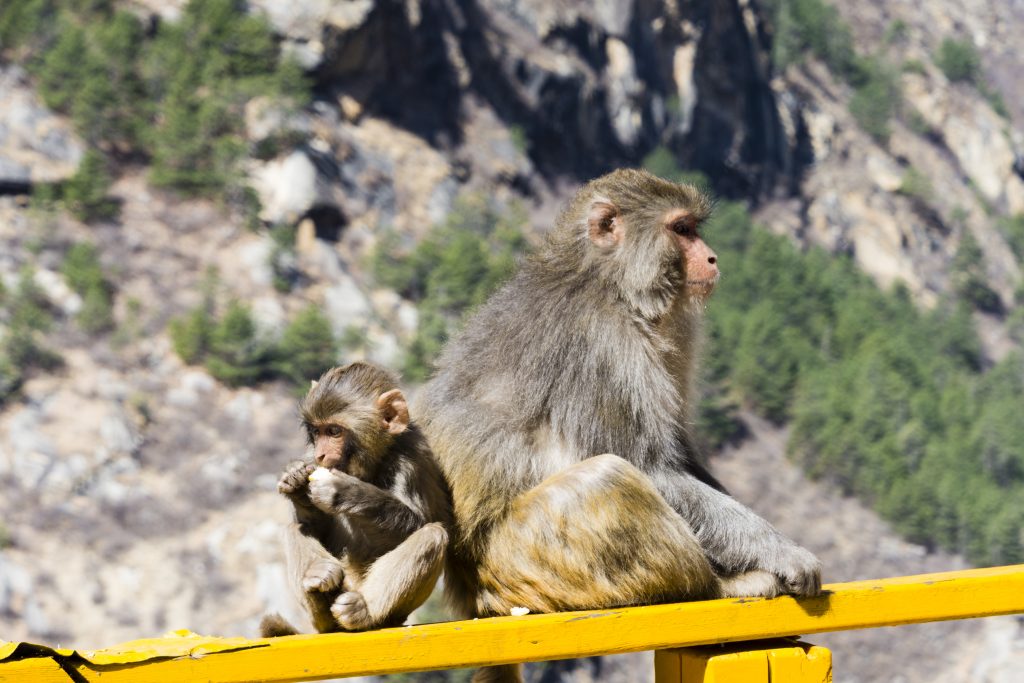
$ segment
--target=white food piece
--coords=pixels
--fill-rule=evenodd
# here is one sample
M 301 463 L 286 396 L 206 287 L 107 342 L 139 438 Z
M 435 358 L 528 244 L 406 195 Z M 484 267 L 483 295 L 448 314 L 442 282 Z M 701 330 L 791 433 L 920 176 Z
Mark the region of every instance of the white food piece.
M 316 481 L 325 479 L 329 478 L 333 476 L 328 468 L 318 467 L 308 476 L 309 481 Z
M 511 616 L 525 616 L 530 612 L 529 608 L 523 607 L 514 607 L 510 609 Z

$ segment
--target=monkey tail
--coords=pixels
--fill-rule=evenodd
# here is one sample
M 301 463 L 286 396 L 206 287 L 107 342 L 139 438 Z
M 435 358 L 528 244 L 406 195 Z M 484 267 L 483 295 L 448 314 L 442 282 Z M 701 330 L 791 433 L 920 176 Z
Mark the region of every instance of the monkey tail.
M 264 616 L 260 623 L 260 630 L 261 636 L 265 638 L 294 635 L 300 632 L 278 613 L 271 613 Z

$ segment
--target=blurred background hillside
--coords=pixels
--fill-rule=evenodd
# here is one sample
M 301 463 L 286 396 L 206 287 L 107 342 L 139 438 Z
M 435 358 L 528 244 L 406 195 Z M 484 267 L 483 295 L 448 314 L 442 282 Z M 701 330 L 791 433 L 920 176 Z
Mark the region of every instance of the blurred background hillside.
M 267 609 L 298 616 L 288 601 L 278 532 L 289 511 L 274 490 L 279 469 L 304 448 L 294 405 L 302 385 L 330 365 L 365 357 L 399 370 L 410 387 L 423 381 L 449 332 L 506 277 L 582 181 L 616 167 L 642 165 L 665 177 L 705 184 L 720 200 L 706 239 L 719 252 L 724 278 L 711 304 L 701 420 L 712 467 L 733 493 L 824 559 L 826 582 L 1024 562 L 1024 122 L 1024 3 L 954 0 L 436 0 L 1 0 L 0 34 L 0 638 L 91 648 L 186 627 L 209 635 L 251 635 Z M 813 639 L 834 648 L 836 681 L 1018 681 L 1024 666 L 1024 621 L 1010 618 L 836 634 Z M 649 654 L 531 666 L 534 681 L 650 680 Z M 463 680 L 459 672 L 405 679 Z M 436 607 L 418 618 L 444 618 Z

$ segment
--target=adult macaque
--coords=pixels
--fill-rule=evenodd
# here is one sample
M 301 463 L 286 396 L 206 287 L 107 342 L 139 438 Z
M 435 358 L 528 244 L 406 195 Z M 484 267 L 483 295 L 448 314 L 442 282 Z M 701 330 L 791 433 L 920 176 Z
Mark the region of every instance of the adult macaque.
M 312 452 L 306 459 L 291 464 L 282 475 L 277 489 L 293 503 L 295 520 L 287 530 L 289 572 L 317 631 L 359 630 L 399 624 L 428 597 L 442 569 L 450 524 L 450 504 L 445 483 L 432 453 L 419 429 L 410 420 L 406 401 L 393 376 L 371 364 L 357 363 L 327 371 L 311 388 L 299 407 Z M 260 625 L 264 637 L 293 634 L 297 631 L 278 615 L 268 615 Z
M 702 310 L 720 275 L 716 256 L 699 235 L 711 202 L 695 187 L 667 182 L 641 170 L 620 170 L 594 180 L 578 191 L 537 253 L 475 315 L 445 349 L 436 375 L 420 394 L 418 415 L 452 489 L 456 531 L 446 570 L 446 587 L 453 605 L 466 617 L 508 614 L 514 606 L 537 612 L 595 608 L 728 596 L 814 595 L 820 591 L 820 561 L 731 497 L 697 459 L 693 440 L 694 389 Z M 480 671 L 481 680 L 517 680 L 517 666 Z

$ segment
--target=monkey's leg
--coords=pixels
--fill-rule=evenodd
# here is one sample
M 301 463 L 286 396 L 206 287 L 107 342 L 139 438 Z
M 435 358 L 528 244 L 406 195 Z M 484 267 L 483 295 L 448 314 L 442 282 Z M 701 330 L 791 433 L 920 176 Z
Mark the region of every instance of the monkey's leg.
M 299 523 L 291 523 L 286 530 L 286 548 L 288 569 L 292 579 L 292 585 L 300 589 L 302 601 L 317 632 L 322 633 L 339 630 L 330 610 L 331 606 L 338 593 L 344 577 L 343 566 L 306 527 Z
M 442 570 L 448 535 L 441 523 L 431 523 L 420 528 L 395 548 L 377 559 L 371 566 L 356 590 L 343 593 L 335 601 L 331 610 L 338 623 L 347 630 L 361 630 L 387 625 L 397 625 L 428 598 Z
M 687 523 L 666 503 L 647 476 L 621 458 L 603 454 L 586 460 L 552 476 L 515 500 L 510 514 L 493 530 L 479 572 L 478 614 L 509 614 L 512 607 L 525 607 L 537 612 L 600 608 L 719 596 L 718 580 Z

